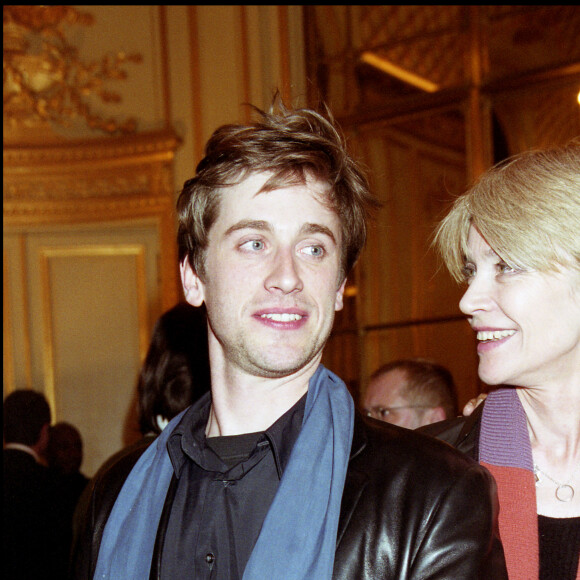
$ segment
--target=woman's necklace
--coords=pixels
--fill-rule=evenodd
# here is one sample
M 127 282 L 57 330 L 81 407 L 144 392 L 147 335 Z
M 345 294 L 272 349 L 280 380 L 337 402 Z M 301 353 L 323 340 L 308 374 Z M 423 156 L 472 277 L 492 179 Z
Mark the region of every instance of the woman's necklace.
M 578 468 L 580 468 L 580 464 L 576 467 L 567 481 L 563 482 L 559 482 L 540 469 L 535 463 L 534 466 L 534 471 L 536 486 L 542 481 L 540 475 L 543 475 L 557 486 L 555 493 L 555 497 L 562 502 L 569 502 L 574 498 L 575 491 L 571 483 Z

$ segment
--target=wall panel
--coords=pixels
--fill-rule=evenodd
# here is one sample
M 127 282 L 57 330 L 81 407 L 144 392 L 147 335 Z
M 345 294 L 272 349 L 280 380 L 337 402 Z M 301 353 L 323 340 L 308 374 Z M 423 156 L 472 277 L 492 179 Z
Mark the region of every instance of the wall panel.
M 38 231 L 10 237 L 4 257 L 10 271 L 26 270 L 25 276 L 6 286 L 9 320 L 14 318 L 13 304 L 21 297 L 27 297 L 25 306 L 30 315 L 29 326 L 16 319 L 11 333 L 13 346 L 7 364 L 15 369 L 12 380 L 5 374 L 5 391 L 28 386 L 45 392 L 51 406 L 54 421 L 72 422 L 81 432 L 85 445 L 84 473 L 92 474 L 108 456 L 137 438 L 134 403 L 137 373 L 147 348 L 152 324 L 160 313 L 159 279 L 159 233 L 153 224 L 102 230 L 74 227 L 58 231 Z M 25 359 L 32 361 L 29 382 L 19 369 Z M 23 238 L 24 253 L 20 253 L 19 238 Z
M 360 352 L 360 389 L 364 390 L 369 375 L 380 365 L 393 359 L 414 356 L 430 358 L 442 363 L 449 357 L 439 357 L 438 345 L 464 341 L 467 337 L 453 321 L 461 318 L 458 306 L 461 291 L 442 269 L 431 243 L 435 226 L 453 197 L 462 191 L 466 182 L 466 153 L 445 136 L 464 131 L 461 113 L 453 109 L 426 113 L 415 118 L 367 125 L 362 124 L 351 131 L 351 145 L 369 169 L 372 186 L 382 205 L 370 229 L 369 238 L 358 267 L 357 298 L 359 332 L 350 333 L 356 338 Z M 458 382 L 469 386 L 461 396 L 463 402 L 470 397 L 474 387 L 473 357 L 469 351 L 456 348 L 457 356 L 449 361 L 449 367 Z M 445 340 L 428 331 L 439 327 Z M 427 336 L 432 336 L 436 344 L 429 344 Z
M 145 249 L 142 244 L 105 246 L 63 247 L 43 249 L 39 258 L 43 261 L 43 317 L 45 321 L 45 379 L 48 383 L 47 393 L 52 401 L 56 418 L 65 417 L 85 434 L 87 460 L 84 468 L 92 473 L 116 448 L 121 448 L 126 439 L 124 428 L 131 410 L 135 380 L 146 344 L 139 337 L 147 337 L 147 290 L 145 286 Z M 103 429 L 105 416 L 107 420 L 107 428 Z

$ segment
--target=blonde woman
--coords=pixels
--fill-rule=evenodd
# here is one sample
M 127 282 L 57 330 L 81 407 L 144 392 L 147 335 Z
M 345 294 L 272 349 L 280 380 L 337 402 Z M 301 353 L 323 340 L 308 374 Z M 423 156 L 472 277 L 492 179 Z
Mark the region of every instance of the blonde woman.
M 458 199 L 437 230 L 436 243 L 453 277 L 468 284 L 459 305 L 478 337 L 479 375 L 483 382 L 497 387 L 471 416 L 423 428 L 429 433 L 446 440 L 484 464 L 496 478 L 500 503 L 500 534 L 506 555 L 510 579 L 578 579 L 580 543 L 580 142 L 576 141 L 564 148 L 524 153 L 489 170 L 467 193 Z

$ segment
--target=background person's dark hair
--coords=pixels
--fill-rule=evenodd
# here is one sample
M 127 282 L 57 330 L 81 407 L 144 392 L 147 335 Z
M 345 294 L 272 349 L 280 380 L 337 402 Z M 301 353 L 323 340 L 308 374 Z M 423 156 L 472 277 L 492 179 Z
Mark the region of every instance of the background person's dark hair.
M 9 443 L 20 443 L 29 446 L 34 446 L 39 440 L 43 426 L 51 423 L 51 413 L 49 405 L 42 393 L 29 389 L 15 391 L 6 397 L 3 406 L 3 424 L 4 442 Z
M 430 360 L 419 358 L 393 360 L 381 366 L 371 375 L 370 380 L 375 379 L 390 371 L 398 369 L 404 372 L 407 378 L 406 387 L 402 393 L 404 397 L 415 404 L 425 405 L 433 408 L 442 407 L 447 418 L 452 418 L 456 416 L 458 407 L 456 387 L 451 372 L 445 367 Z
M 48 443 L 45 453 L 48 466 L 58 472 L 64 474 L 74 473 L 79 471 L 83 460 L 83 443 L 81 435 L 78 429 L 72 424 L 65 422 L 58 422 L 50 427 Z
M 169 420 L 195 401 L 210 388 L 210 376 L 205 307 L 196 308 L 182 301 L 161 316 L 156 323 L 148 351 L 140 372 L 138 383 L 139 407 L 139 426 L 142 434 L 159 433 L 161 429 L 157 421 L 158 416 Z

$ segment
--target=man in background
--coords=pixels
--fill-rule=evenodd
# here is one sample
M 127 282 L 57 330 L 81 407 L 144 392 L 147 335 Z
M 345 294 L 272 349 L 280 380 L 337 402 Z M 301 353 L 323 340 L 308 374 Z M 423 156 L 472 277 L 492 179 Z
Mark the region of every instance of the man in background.
M 450 371 L 441 365 L 424 359 L 416 358 L 392 361 L 378 368 L 372 375 L 363 399 L 363 408 L 366 415 L 393 424 L 412 429 L 454 417 L 457 413 L 457 397 L 454 382 Z
M 55 511 L 57 528 L 53 530 L 54 539 L 58 538 L 58 551 L 53 555 L 59 563 L 59 579 L 67 577 L 72 538 L 73 515 L 77 504 L 89 480 L 81 471 L 81 466 L 83 458 L 83 442 L 80 432 L 74 425 L 64 422 L 60 422 L 50 427 L 48 444 L 46 452 L 46 460 L 54 491 L 57 495 L 58 507 Z
M 54 559 L 55 555 L 54 496 L 48 470 L 41 462 L 48 443 L 51 418 L 50 408 L 44 396 L 33 390 L 16 390 L 5 398 L 3 412 L 4 447 L 3 452 L 3 568 L 5 577 L 22 579 L 57 578 Z

